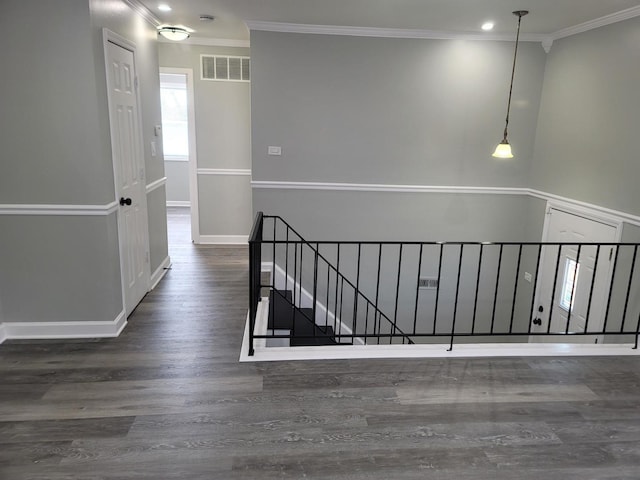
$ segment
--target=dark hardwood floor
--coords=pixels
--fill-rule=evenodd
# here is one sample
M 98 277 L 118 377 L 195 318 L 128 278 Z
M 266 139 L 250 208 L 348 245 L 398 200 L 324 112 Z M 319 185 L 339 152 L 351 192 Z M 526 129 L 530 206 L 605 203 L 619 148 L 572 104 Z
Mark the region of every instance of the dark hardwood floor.
M 129 324 L 119 338 L 98 340 L 7 342 L 0 346 L 0 479 L 297 479 L 489 479 L 636 480 L 640 478 L 640 357 L 368 360 L 242 363 L 237 362 L 247 310 L 247 249 L 242 247 L 194 246 L 189 243 L 188 222 L 178 209 L 169 209 L 172 269 L 129 318 Z

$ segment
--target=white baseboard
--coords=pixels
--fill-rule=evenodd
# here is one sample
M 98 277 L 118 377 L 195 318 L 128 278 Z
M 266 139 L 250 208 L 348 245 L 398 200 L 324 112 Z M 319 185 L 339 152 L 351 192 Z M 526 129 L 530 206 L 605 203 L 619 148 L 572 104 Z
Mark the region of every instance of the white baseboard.
M 112 321 L 45 322 L 6 322 L 0 325 L 0 337 L 1 341 L 13 339 L 61 339 L 84 338 L 98 338 L 117 337 L 125 327 L 127 323 L 125 311 L 124 310 Z
M 191 205 L 190 201 L 171 201 L 167 200 L 166 202 L 166 206 L 169 207 L 190 207 Z
M 242 244 L 244 245 L 248 244 L 248 235 L 200 235 L 198 244 L 213 244 L 236 245 Z
M 153 290 L 165 275 L 167 271 L 171 264 L 170 256 L 167 256 L 160 265 L 153 273 L 150 278 L 150 286 L 149 291 Z

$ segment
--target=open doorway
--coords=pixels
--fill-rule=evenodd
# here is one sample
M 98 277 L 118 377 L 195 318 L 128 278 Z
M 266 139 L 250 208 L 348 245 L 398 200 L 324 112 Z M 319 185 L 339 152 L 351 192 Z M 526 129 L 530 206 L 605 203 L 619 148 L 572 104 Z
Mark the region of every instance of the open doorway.
M 197 167 L 196 152 L 194 103 L 192 69 L 160 68 L 160 78 L 164 163 L 166 176 L 168 236 L 170 246 L 194 242 L 198 243 L 199 233 L 197 195 L 197 185 L 194 180 Z

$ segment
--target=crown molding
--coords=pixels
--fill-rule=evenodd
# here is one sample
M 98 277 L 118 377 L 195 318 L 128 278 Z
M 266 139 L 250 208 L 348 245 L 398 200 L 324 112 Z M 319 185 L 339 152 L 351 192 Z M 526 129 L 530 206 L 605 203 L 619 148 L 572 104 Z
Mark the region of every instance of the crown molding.
M 160 43 L 177 44 L 175 43 L 199 46 L 226 47 L 241 48 L 249 48 L 250 44 L 249 40 L 228 39 L 220 38 L 188 37 L 189 38 L 179 42 L 172 41 L 159 36 L 158 40 Z
M 296 33 L 351 36 L 370 37 L 416 39 L 428 39 L 449 40 L 454 39 L 469 40 L 510 41 L 514 41 L 513 34 L 493 34 L 467 33 L 414 29 L 380 28 L 372 27 L 336 26 L 254 21 L 247 21 L 248 30 L 257 31 L 266 31 L 286 33 Z M 520 36 L 520 41 L 541 42 L 546 39 L 547 35 L 531 34 L 524 34 Z
M 142 17 L 155 28 L 159 27 L 161 25 L 161 21 L 144 5 L 138 0 L 122 0 L 126 4 Z
M 636 6 L 592 20 L 570 27 L 565 28 L 551 34 L 550 37 L 554 40 L 560 39 L 608 25 L 619 22 L 639 16 L 640 16 L 640 6 Z

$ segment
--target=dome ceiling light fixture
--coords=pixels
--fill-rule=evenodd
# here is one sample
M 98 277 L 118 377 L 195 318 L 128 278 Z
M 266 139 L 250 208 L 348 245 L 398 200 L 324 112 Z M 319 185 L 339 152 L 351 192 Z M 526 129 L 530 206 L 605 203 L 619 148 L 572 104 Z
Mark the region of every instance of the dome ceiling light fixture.
M 510 108 L 515 71 L 518 48 L 520 29 L 522 17 L 528 14 L 529 12 L 525 10 L 511 12 L 518 17 L 518 23 L 515 47 L 513 63 L 507 108 L 506 121 L 504 131 L 503 140 L 498 145 L 492 156 L 498 158 L 513 158 L 513 154 L 508 139 L 508 128 Z
M 163 26 L 158 29 L 158 33 L 168 40 L 177 41 L 181 41 L 189 38 L 190 34 L 185 28 L 169 26 Z

